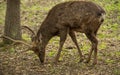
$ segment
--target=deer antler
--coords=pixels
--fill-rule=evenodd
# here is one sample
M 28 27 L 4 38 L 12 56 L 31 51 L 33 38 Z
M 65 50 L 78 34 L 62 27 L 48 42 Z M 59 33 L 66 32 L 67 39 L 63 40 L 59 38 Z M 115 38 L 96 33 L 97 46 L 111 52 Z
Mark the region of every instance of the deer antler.
M 31 47 L 31 45 L 21 40 L 16 40 L 4 35 L 3 34 L 0 38 L 5 38 L 10 40 L 16 43 L 21 43 L 27 46 Z
M 27 29 L 34 35 L 35 35 L 34 31 L 28 27 L 26 26 L 22 26 L 22 28 L 26 28 Z

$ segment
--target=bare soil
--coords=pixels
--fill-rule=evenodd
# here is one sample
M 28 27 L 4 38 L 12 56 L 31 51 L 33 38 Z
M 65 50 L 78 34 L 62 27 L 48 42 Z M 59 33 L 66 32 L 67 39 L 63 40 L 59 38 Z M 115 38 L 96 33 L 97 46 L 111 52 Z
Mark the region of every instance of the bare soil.
M 27 49 L 27 47 L 23 45 L 9 45 L 0 48 L 0 75 L 120 75 L 120 53 L 119 55 L 120 47 L 120 40 L 117 40 L 113 38 L 109 39 L 105 39 L 98 41 L 101 42 L 105 42 L 107 43 L 107 47 L 104 49 L 98 51 L 98 64 L 94 66 L 92 66 L 92 60 L 91 62 L 87 64 L 83 63 L 79 63 L 79 56 L 77 52 L 77 50 L 75 46 L 72 42 L 70 38 L 69 37 L 65 43 L 61 56 L 61 62 L 59 62 L 56 66 L 53 62 L 56 53 L 58 48 L 58 44 L 57 45 L 55 45 L 56 41 L 58 43 L 59 40 L 53 41 L 49 43 L 46 49 L 46 60 L 44 65 L 41 64 L 38 58 L 32 51 L 27 51 L 25 52 L 23 51 Z M 82 50 L 84 54 L 86 60 L 89 50 L 87 52 L 83 50 Z M 52 55 L 50 55 L 50 52 L 56 52 Z M 77 37 L 79 36 L 80 38 L 81 34 L 78 34 Z M 89 43 L 89 41 L 85 42 L 88 43 Z M 82 41 L 82 42 L 86 39 L 80 41 Z M 57 38 L 56 36 L 55 38 Z M 24 52 L 21 52 L 22 51 Z
M 119 30 L 112 30 L 113 26 L 109 26 L 109 28 L 101 27 L 98 33 L 99 46 L 98 44 L 98 64 L 94 66 L 92 64 L 93 56 L 92 59 L 89 64 L 83 63 L 79 63 L 79 56 L 77 50 L 77 49 L 74 44 L 71 40 L 69 36 L 68 37 L 66 41 L 60 58 L 61 62 L 57 63 L 59 64 L 54 64 L 53 62 L 59 46 L 59 39 L 58 37 L 54 37 L 49 43 L 46 49 L 46 60 L 44 65 L 41 64 L 38 57 L 32 52 L 34 51 L 25 51 L 28 47 L 25 46 L 20 44 L 21 45 L 5 45 L 3 48 L 2 43 L 2 39 L 0 39 L 0 75 L 120 75 L 120 32 L 120 26 L 119 28 L 117 27 Z M 37 2 L 35 3 L 33 2 L 29 3 L 29 0 L 27 4 L 32 8 L 32 4 L 34 7 L 38 2 L 42 4 L 39 5 L 44 7 L 40 8 L 39 7 L 37 8 L 41 9 L 46 6 L 46 8 L 44 8 L 46 10 L 45 12 L 41 11 L 36 11 L 36 12 L 29 8 L 32 12 L 29 12 L 27 11 L 28 9 L 26 4 L 26 8 L 27 10 L 21 12 L 22 16 L 21 19 L 22 25 L 29 25 L 30 23 L 32 29 L 36 29 L 40 28 L 35 25 L 39 26 L 38 22 L 42 21 L 45 15 L 47 15 L 48 7 L 51 6 L 50 3 L 52 4 L 57 3 L 62 1 L 60 0 L 54 0 L 54 2 L 51 1 L 53 0 L 47 0 L 47 2 L 44 0 L 41 1 L 41 2 L 38 0 L 34 0 Z M 81 49 L 84 55 L 86 61 L 89 52 L 90 50 L 89 49 L 90 43 L 88 39 L 82 34 L 78 33 L 76 33 L 78 42 Z M 106 23 L 102 25 L 110 25 L 114 24 L 112 22 L 120 24 L 119 19 L 118 21 L 115 15 L 119 15 L 114 12 L 111 14 L 107 12 L 108 16 L 107 15 Z M 0 25 L 0 33 L 4 32 L 3 31 L 3 25 Z M 30 17 L 27 16 L 33 12 L 34 14 Z M 24 32 L 28 35 L 30 34 L 28 32 Z M 39 15 L 35 15 L 36 13 L 40 13 Z M 22 4 L 24 3 L 26 3 L 22 0 Z M 34 23 L 33 24 L 33 27 L 30 22 Z M 35 6 L 35 10 L 37 9 Z M 23 5 L 24 9 L 26 9 L 25 8 Z

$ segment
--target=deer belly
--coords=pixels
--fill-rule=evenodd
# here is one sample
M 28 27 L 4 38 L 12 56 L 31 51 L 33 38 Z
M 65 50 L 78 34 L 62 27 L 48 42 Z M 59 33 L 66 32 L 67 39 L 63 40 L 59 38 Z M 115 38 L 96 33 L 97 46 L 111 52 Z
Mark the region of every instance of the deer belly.
M 84 33 L 84 30 L 80 28 L 74 28 L 71 30 L 78 32 Z
M 74 30 L 74 31 L 84 33 L 86 28 L 86 25 L 84 24 L 78 24 L 78 26 L 76 27 L 71 28 Z

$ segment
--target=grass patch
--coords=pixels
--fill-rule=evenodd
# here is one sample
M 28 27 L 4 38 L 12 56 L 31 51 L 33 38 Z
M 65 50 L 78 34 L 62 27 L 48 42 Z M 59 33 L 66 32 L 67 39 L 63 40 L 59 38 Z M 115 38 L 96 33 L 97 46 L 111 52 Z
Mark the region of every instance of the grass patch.
M 98 49 L 102 50 L 107 48 L 107 44 L 104 42 L 101 43 L 97 46 L 99 46 Z
M 120 75 L 120 69 L 114 69 L 113 72 L 114 75 Z
M 115 61 L 111 59 L 107 59 L 104 61 L 108 64 L 111 63 L 111 64 L 115 62 Z
M 22 34 L 22 38 L 28 41 L 30 41 L 31 40 L 28 35 L 29 34 Z
M 120 56 L 120 50 L 119 52 L 115 52 L 116 57 L 117 56 Z
M 48 56 L 52 57 L 56 54 L 55 50 L 51 50 L 48 54 Z

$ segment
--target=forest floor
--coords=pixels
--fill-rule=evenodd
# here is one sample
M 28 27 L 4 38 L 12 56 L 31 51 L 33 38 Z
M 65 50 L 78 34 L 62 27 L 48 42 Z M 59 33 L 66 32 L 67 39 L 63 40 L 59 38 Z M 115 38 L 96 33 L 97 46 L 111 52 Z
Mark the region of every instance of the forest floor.
M 98 33 L 97 37 L 99 41 L 98 48 L 98 61 L 97 65 L 93 66 L 92 67 L 93 57 L 89 64 L 83 63 L 78 63 L 79 61 L 79 57 L 77 49 L 72 41 L 68 35 L 68 37 L 64 45 L 64 46 L 60 59 L 62 61 L 57 63 L 59 64 L 54 64 L 54 59 L 59 47 L 59 37 L 56 37 L 52 38 L 46 48 L 46 52 L 45 63 L 44 65 L 41 64 L 38 57 L 35 55 L 33 51 L 25 51 L 28 47 L 24 45 L 18 44 L 20 45 L 8 45 L 2 46 L 2 43 L 0 45 L 0 75 L 120 75 L 120 25 L 119 27 L 120 23 L 119 20 L 118 15 L 120 16 L 120 14 L 116 14 L 116 12 L 119 12 L 120 10 L 116 9 L 114 11 L 110 12 L 111 9 L 107 9 L 109 7 L 105 7 L 105 9 L 106 9 L 108 14 L 105 21 L 102 25 L 98 32 Z M 38 3 L 39 5 L 39 1 L 37 0 L 35 0 L 37 4 L 35 6 L 35 3 L 25 3 L 28 4 L 30 7 L 31 5 L 31 11 L 30 9 L 26 9 L 27 5 L 23 4 L 22 5 L 21 19 L 22 25 L 30 25 L 30 27 L 36 31 L 39 26 L 39 22 L 40 24 L 47 14 L 47 13 L 52 6 L 58 3 L 60 3 L 60 0 L 53 1 L 53 2 L 48 0 L 48 4 L 47 2 L 46 4 L 44 0 L 41 0 L 40 5 L 42 6 L 44 6 L 39 8 Z M 85 60 L 87 59 L 90 47 L 90 43 L 89 41 L 84 34 L 78 33 L 76 33 L 77 38 L 78 42 L 83 54 L 84 54 Z M 23 38 L 24 39 L 30 42 L 30 40 L 29 35 L 31 34 L 26 31 L 25 30 L 22 36 Z M 3 32 L 3 27 L 4 29 L 3 23 L 0 22 L 0 31 Z M 106 0 L 106 3 L 109 2 L 111 2 L 111 0 Z M 43 11 L 38 9 L 42 9 L 43 7 Z M 113 4 L 109 5 L 112 7 Z M 34 16 L 32 19 L 30 18 L 33 16 Z M 2 41 L 3 40 L 0 40 L 1 43 Z M 22 4 L 23 2 L 23 0 L 22 0 Z M 103 3 L 104 5 L 105 3 L 105 2 Z M 113 15 L 108 15 L 111 14 Z M 44 11 L 45 9 L 45 13 Z M 33 20 L 34 18 L 34 22 Z

